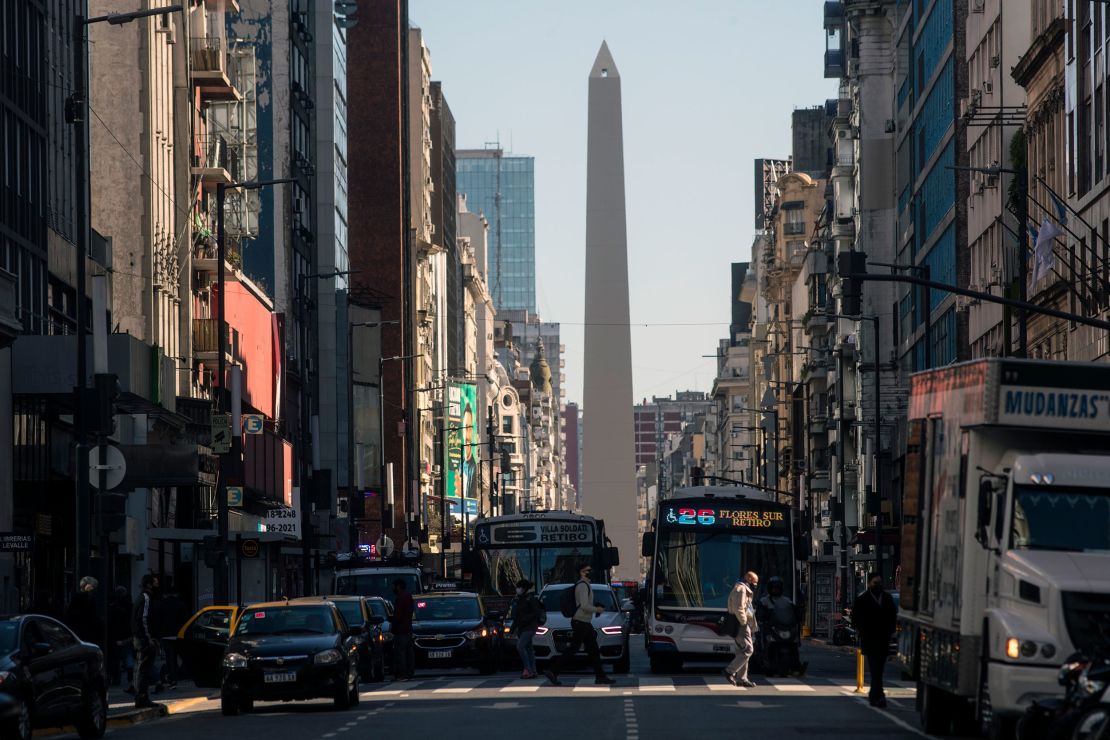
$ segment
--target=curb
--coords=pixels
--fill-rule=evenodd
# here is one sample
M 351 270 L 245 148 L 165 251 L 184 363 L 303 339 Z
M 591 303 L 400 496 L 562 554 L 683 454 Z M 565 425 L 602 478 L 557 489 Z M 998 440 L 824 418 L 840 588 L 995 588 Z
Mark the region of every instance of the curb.
M 106 728 L 116 728 L 129 726 L 146 722 L 166 716 L 174 711 L 164 704 L 156 703 L 154 706 L 127 710 L 109 715 L 106 724 Z M 33 732 L 32 738 L 47 738 L 65 734 L 77 733 L 76 727 L 70 726 L 57 728 L 46 728 L 38 729 Z

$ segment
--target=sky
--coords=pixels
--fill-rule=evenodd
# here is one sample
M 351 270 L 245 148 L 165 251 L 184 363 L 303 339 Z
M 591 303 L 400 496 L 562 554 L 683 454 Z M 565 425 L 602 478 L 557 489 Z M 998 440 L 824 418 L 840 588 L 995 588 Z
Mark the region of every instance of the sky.
M 609 44 L 622 84 L 634 400 L 674 394 L 676 390 L 711 390 L 718 340 L 728 336 L 731 262 L 749 261 L 754 233 L 753 159 L 790 155 L 790 112 L 835 98 L 837 81 L 823 79 L 824 35 L 820 0 L 410 0 L 410 22 L 421 28 L 431 56 L 432 78 L 440 81 L 457 123 L 457 148 L 479 148 L 498 139 L 507 151 L 535 157 L 537 307 L 543 320 L 561 322 L 565 352 L 566 402 L 582 399 L 587 91 L 588 75 L 603 39 Z

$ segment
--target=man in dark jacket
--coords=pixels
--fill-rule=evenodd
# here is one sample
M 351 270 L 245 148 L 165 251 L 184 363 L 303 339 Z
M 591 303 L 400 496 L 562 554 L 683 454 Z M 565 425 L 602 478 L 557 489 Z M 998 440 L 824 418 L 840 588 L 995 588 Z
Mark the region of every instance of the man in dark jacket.
M 149 693 L 154 661 L 157 653 L 158 643 L 152 627 L 152 612 L 159 587 L 158 576 L 149 573 L 143 576 L 141 583 L 141 592 L 136 600 L 132 613 L 131 622 L 133 640 L 137 663 L 135 706 L 140 708 L 153 706 Z
M 511 613 L 512 627 L 517 639 L 516 648 L 521 659 L 523 668 L 521 678 L 526 679 L 536 678 L 538 674 L 533 643 L 538 627 L 542 625 L 546 619 L 546 611 L 533 590 L 533 584 L 526 579 L 521 579 L 516 586 L 516 595 Z
M 868 588 L 856 598 L 852 610 L 852 622 L 858 633 L 861 651 L 867 660 L 871 681 L 869 700 L 872 706 L 883 708 L 887 705 L 883 688 L 883 674 L 891 640 L 896 628 L 897 608 L 891 595 L 884 590 L 881 578 L 878 574 L 870 574 L 868 578 Z

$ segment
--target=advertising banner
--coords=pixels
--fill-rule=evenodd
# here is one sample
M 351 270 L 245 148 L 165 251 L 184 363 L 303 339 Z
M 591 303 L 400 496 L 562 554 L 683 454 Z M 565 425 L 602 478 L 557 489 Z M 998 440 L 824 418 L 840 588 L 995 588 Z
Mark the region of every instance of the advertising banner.
M 451 384 L 448 388 L 448 402 L 446 420 L 444 479 L 445 495 L 450 501 L 450 510 L 454 516 L 461 517 L 463 500 L 469 513 L 476 516 L 478 509 L 477 502 L 478 496 L 477 477 L 479 464 L 477 390 L 475 384 Z

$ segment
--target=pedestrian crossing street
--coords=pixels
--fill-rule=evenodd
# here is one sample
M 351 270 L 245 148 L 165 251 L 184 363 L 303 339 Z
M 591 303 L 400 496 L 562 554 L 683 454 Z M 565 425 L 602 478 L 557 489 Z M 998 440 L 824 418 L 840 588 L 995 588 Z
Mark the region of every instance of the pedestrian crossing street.
M 596 685 L 592 676 L 572 675 L 561 676 L 562 686 L 552 686 L 543 678 L 527 680 L 507 676 L 474 678 L 455 676 L 431 678 L 418 677 L 410 681 L 389 683 L 373 687 L 364 687 L 361 697 L 364 701 L 449 699 L 456 698 L 492 698 L 595 697 L 641 695 L 724 695 L 745 693 L 757 696 L 840 696 L 855 692 L 856 684 L 845 684 L 843 679 L 829 679 L 817 677 L 795 678 L 775 678 L 755 677 L 756 688 L 735 687 L 719 675 L 643 676 L 614 676 L 615 685 Z M 912 684 L 888 680 L 887 695 L 891 698 L 912 698 L 915 692 Z

